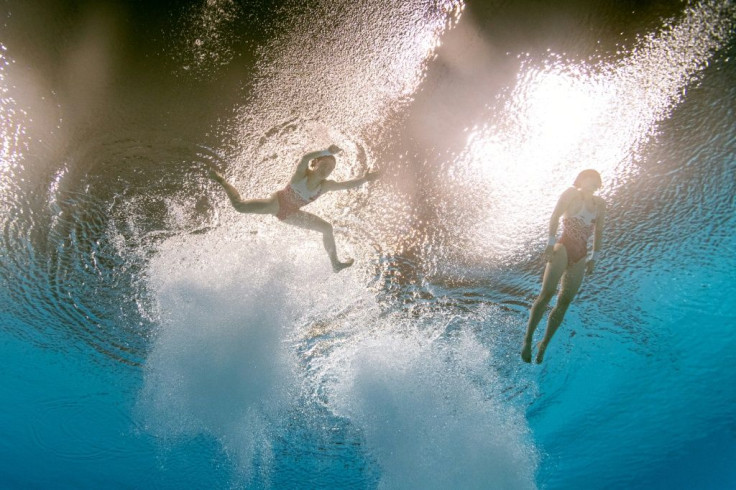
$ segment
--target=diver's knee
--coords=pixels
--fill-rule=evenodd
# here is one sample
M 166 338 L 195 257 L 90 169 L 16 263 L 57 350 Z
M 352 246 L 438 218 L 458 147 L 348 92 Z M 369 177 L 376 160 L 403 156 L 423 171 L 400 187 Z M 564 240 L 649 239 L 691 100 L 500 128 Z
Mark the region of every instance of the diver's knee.
M 566 310 L 569 306 L 574 298 L 574 296 L 566 296 L 566 295 L 558 298 L 556 306 L 559 308 L 563 308 Z
M 246 213 L 249 211 L 247 203 L 241 200 L 232 200 L 232 204 L 235 210 L 242 213 Z
M 552 295 L 550 295 L 540 294 L 533 303 L 532 308 L 538 309 L 539 308 L 545 308 L 549 303 L 551 301 Z
M 552 289 L 550 290 L 542 290 L 539 295 L 536 301 L 537 303 L 541 303 L 545 304 L 549 303 L 554 296 L 556 290 Z

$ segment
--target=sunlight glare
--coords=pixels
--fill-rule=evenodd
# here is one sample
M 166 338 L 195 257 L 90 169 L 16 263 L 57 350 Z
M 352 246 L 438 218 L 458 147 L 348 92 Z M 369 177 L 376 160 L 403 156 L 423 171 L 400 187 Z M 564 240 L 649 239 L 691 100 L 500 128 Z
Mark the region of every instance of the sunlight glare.
M 531 68 L 523 71 L 518 84 L 505 111 L 508 117 L 500 134 L 498 126 L 478 128 L 470 133 L 468 144 L 470 157 L 478 163 L 485 178 L 495 182 L 502 182 L 504 187 L 540 189 L 550 184 L 549 176 L 565 177 L 575 172 L 581 164 L 577 158 L 581 146 L 590 140 L 597 120 L 603 115 L 613 99 L 613 91 L 593 79 L 576 76 L 561 69 L 539 70 Z
M 457 179 L 464 181 L 473 202 L 483 202 L 481 221 L 473 228 L 479 256 L 495 256 L 500 260 L 535 253 L 527 246 L 547 233 L 547 221 L 559 196 L 581 170 L 592 167 L 601 173 L 603 180 L 601 195 L 608 198 L 639 173 L 644 157 L 645 145 L 656 132 L 658 126 L 682 100 L 688 86 L 696 81 L 715 51 L 725 42 L 735 7 L 714 0 L 687 9 L 679 24 L 672 24 L 642 39 L 629 55 L 617 61 L 594 64 L 563 59 L 553 53 L 542 60 L 523 60 L 515 88 L 488 115 L 488 122 L 469 130 L 467 144 L 452 172 Z

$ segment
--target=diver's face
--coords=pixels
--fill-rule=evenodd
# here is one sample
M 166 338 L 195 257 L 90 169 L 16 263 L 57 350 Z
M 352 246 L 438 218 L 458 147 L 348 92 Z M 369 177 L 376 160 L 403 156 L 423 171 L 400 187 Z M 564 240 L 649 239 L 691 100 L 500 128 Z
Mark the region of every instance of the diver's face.
M 322 179 L 326 179 L 333 171 L 335 167 L 335 162 L 334 158 L 325 158 L 319 160 L 316 164 L 314 168 L 314 172 L 318 177 Z
M 580 189 L 588 193 L 594 193 L 598 190 L 599 186 L 598 180 L 593 177 L 584 178 L 580 184 Z

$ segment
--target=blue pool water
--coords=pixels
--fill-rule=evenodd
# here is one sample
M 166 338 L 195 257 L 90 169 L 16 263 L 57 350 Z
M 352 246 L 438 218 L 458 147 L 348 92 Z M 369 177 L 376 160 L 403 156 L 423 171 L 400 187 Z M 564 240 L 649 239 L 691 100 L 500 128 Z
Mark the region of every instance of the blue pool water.
M 0 1 L 0 356 L 0 488 L 701 488 L 736 489 L 736 317 L 734 310 L 736 255 L 736 6 L 732 1 L 670 2 L 501 2 L 461 0 L 260 2 L 225 0 L 178 2 Z M 582 168 L 601 171 L 608 210 L 602 258 L 584 284 L 540 366 L 521 363 L 518 355 L 529 308 L 539 290 L 549 216 L 557 198 Z M 355 267 L 333 275 L 318 237 L 264 216 L 238 215 L 205 172 L 215 162 L 244 196 L 263 197 L 283 186 L 301 154 L 333 143 L 342 147 L 334 178 L 346 179 L 380 167 L 382 179 L 354 190 L 324 196 L 308 209 L 334 223 L 340 256 L 356 258 Z

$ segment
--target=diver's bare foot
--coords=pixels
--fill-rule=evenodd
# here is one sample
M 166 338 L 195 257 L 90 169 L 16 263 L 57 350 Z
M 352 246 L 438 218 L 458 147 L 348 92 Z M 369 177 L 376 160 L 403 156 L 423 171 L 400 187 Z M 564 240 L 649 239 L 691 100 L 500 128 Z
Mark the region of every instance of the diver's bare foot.
M 535 361 L 537 364 L 541 364 L 543 362 L 544 358 L 545 351 L 547 347 L 547 346 L 543 341 L 539 341 L 541 342 L 537 343 L 537 347 L 538 351 L 536 356 Z
M 522 362 L 531 363 L 531 341 L 525 339 L 522 346 L 521 353 Z
M 341 262 L 337 261 L 333 262 L 332 266 L 335 273 L 340 272 L 340 271 L 353 265 L 354 261 L 354 259 L 350 259 L 345 262 Z

